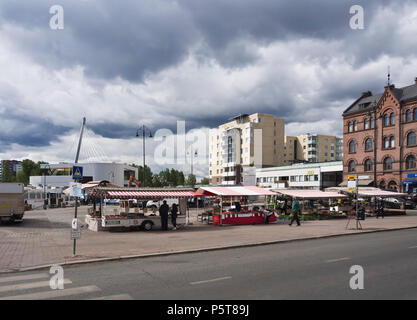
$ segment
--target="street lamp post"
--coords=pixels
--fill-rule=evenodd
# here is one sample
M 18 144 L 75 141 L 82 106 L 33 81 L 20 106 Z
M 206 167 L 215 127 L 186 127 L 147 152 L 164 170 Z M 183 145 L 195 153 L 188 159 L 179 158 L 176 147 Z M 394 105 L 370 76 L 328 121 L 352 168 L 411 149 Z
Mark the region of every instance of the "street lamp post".
M 136 137 L 140 137 L 139 136 L 140 131 L 142 133 L 143 147 L 143 172 L 142 183 L 144 187 L 146 183 L 145 180 L 145 138 L 146 132 L 149 132 L 149 138 L 152 138 L 152 134 L 151 130 L 144 125 L 142 125 L 142 127 L 138 129 L 136 133 Z
M 193 160 L 194 156 L 197 156 L 198 154 L 198 153 L 196 150 L 193 154 L 193 147 L 191 144 L 191 152 L 186 154 L 190 154 L 191 162 L 191 174 L 193 174 Z

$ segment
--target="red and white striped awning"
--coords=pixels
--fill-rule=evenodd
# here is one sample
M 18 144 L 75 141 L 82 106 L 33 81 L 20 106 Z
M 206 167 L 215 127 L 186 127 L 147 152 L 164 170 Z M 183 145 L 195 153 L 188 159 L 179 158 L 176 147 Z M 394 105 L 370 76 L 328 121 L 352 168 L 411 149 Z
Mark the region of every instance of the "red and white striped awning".
M 107 198 L 123 199 L 156 199 L 177 198 L 184 198 L 195 197 L 194 192 L 188 191 L 109 191 L 105 194 Z

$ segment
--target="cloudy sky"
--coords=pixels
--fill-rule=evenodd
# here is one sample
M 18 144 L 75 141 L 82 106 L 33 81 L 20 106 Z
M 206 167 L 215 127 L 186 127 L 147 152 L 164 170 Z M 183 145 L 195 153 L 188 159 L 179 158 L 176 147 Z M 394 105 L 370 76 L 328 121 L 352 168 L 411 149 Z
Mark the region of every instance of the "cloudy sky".
M 141 163 L 142 141 L 135 137 L 137 128 L 144 123 L 154 133 L 164 128 L 157 137 L 167 136 L 177 131 L 177 120 L 185 120 L 186 130 L 203 133 L 235 114 L 262 112 L 285 118 L 287 136 L 309 132 L 342 135 L 341 113 L 364 91 L 381 92 L 386 82 L 387 65 L 391 67 L 392 81 L 399 87 L 412 84 L 417 74 L 417 1 L 385 0 L 348 1 L 334 0 L 122 0 L 1 0 L 0 6 L 0 159 L 32 159 L 52 162 L 73 160 L 82 116 L 86 117 L 88 130 L 80 159 Z M 352 30 L 349 23 L 351 16 L 349 10 L 352 5 L 361 5 L 364 9 L 364 30 Z M 64 8 L 64 30 L 50 29 L 50 7 L 57 4 Z M 156 172 L 165 167 L 153 155 L 164 138 L 147 140 L 148 162 Z M 197 172 L 200 176 L 207 175 L 207 166 L 201 157 Z M 189 165 L 178 164 L 177 168 L 189 171 Z M 192 139 L 181 134 L 177 140 Z M 199 142 L 194 147 L 204 149 L 204 145 Z M 165 144 L 175 146 L 175 139 Z

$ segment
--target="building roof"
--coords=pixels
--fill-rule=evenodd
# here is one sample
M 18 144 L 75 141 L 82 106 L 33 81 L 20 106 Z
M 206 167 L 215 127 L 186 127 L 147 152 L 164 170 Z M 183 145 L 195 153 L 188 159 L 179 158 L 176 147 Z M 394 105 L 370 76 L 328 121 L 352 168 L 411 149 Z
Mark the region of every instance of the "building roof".
M 371 91 L 364 94 L 343 112 L 343 116 L 344 115 L 355 113 L 361 111 L 367 110 L 371 110 L 375 107 L 375 103 L 377 104 L 383 95 L 383 93 L 372 95 Z M 392 93 L 396 98 L 400 102 L 404 102 L 411 99 L 417 98 L 417 83 L 409 86 L 398 88 L 393 87 L 390 89 Z

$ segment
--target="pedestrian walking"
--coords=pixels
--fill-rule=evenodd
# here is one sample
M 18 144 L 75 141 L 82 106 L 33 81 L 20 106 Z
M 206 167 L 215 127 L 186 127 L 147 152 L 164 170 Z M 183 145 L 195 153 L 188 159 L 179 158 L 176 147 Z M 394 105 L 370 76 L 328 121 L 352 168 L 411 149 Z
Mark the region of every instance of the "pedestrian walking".
M 263 208 L 262 210 L 261 208 L 261 212 L 264 214 L 265 220 L 265 224 L 269 224 L 269 220 L 273 213 L 274 212 L 272 212 L 268 210 Z
M 289 225 L 290 227 L 295 220 L 297 222 L 297 226 L 300 226 L 300 222 L 298 214 L 300 213 L 300 204 L 298 200 L 296 199 L 292 204 L 292 213 L 293 215 Z
M 376 216 L 377 220 L 380 216 L 383 218 L 384 218 L 384 208 L 382 200 L 379 200 L 378 203 L 376 212 Z
M 172 206 L 171 212 L 171 216 L 173 228 L 173 230 L 176 230 L 177 228 L 176 220 L 177 218 L 178 208 L 177 204 L 174 203 Z
M 161 205 L 159 209 L 159 213 L 161 218 L 161 229 L 165 231 L 168 230 L 168 217 L 169 207 L 166 200 L 164 200 L 162 205 Z

